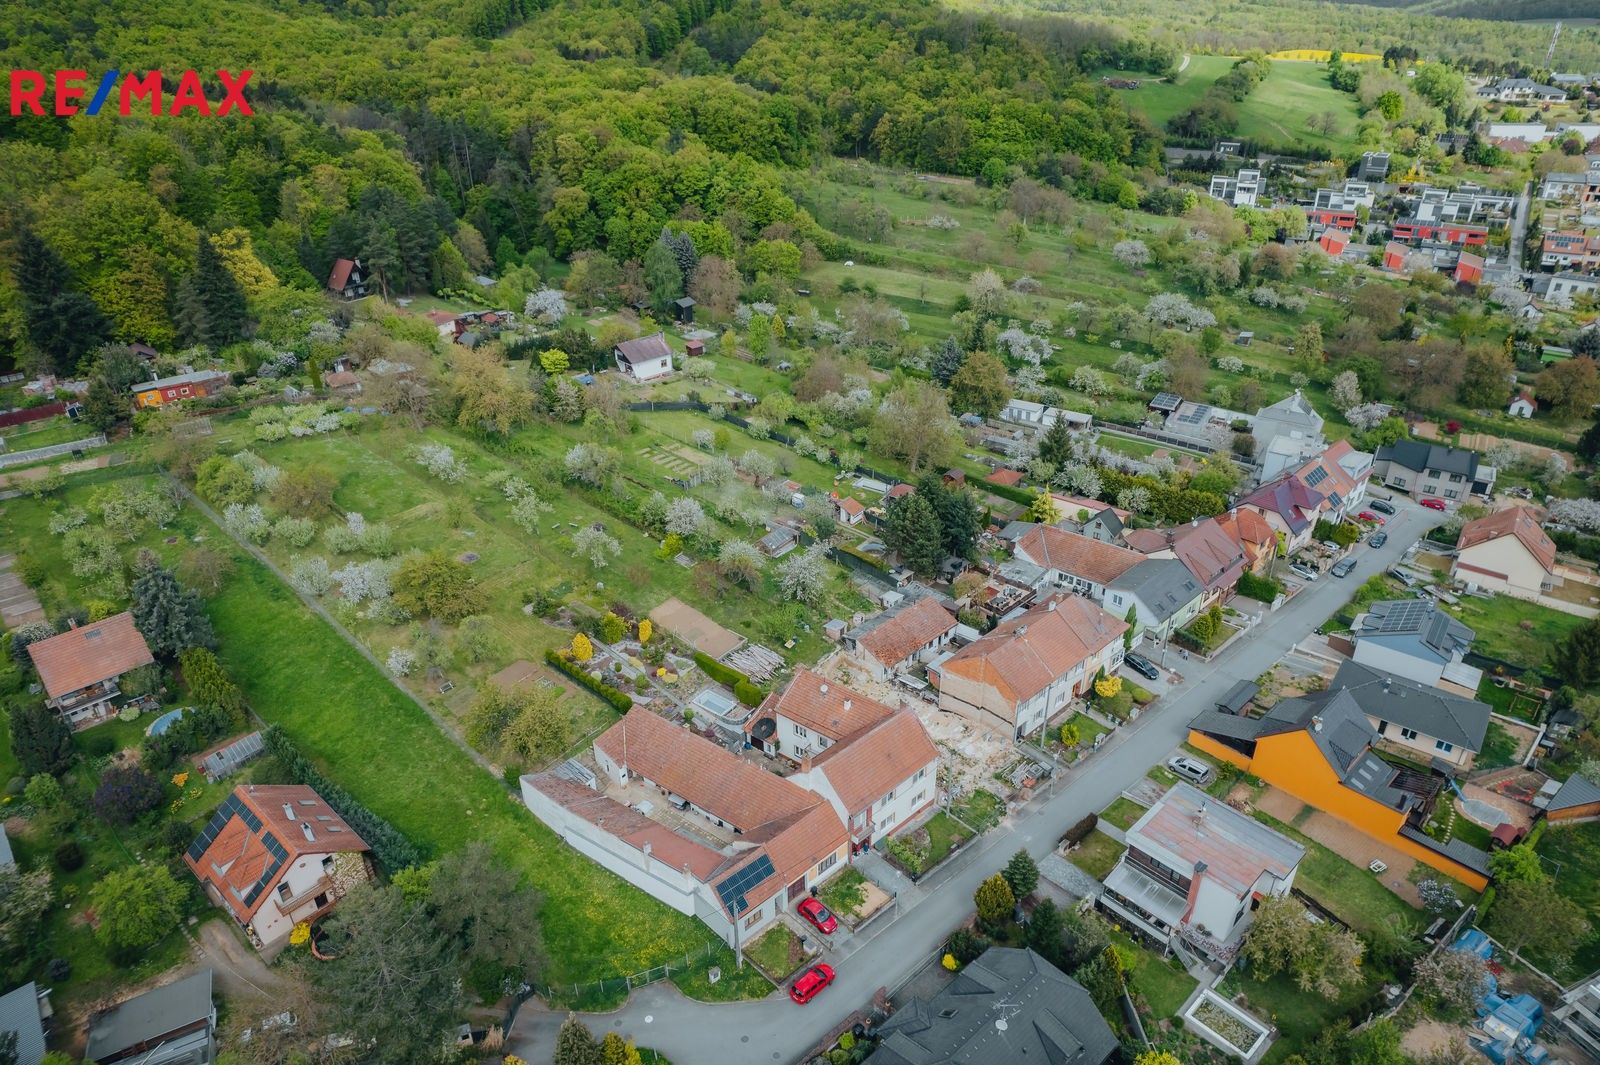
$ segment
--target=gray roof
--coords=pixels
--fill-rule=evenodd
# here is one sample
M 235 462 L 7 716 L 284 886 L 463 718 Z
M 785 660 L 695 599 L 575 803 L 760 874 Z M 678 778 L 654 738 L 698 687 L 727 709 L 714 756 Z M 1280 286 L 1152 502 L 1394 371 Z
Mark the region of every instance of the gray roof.
M 0 996 L 0 1031 L 8 1031 L 17 1033 L 17 1065 L 38 1065 L 46 1052 L 45 1039 L 41 1017 L 37 986 L 30 981 Z
M 915 1000 L 900 1009 L 878 1028 L 883 1038 L 870 1060 L 875 1065 L 1103 1065 L 1118 1048 L 1118 1041 L 1083 987 L 1029 949 L 991 947 L 931 1000 Z
M 651 362 L 663 358 L 670 358 L 671 350 L 664 338 L 664 334 L 659 332 L 648 336 L 622 342 L 616 345 L 614 353 L 628 363 L 633 364 Z
M 1457 653 L 1466 654 L 1475 636 L 1474 631 L 1441 609 L 1436 601 L 1412 599 L 1376 601 L 1356 621 L 1353 632 L 1357 639 L 1369 640 L 1404 651 L 1415 657 L 1446 663 L 1453 661 Z
M 1575 773 L 1564 782 L 1551 798 L 1546 808 L 1547 811 L 1556 811 L 1600 802 L 1600 786 Z
M 1109 587 L 1128 593 L 1150 608 L 1157 621 L 1165 621 L 1201 594 L 1201 587 L 1194 576 L 1182 562 L 1176 559 L 1148 559 L 1140 562 L 1110 583 Z
M 1401 827 L 1399 833 L 1402 837 L 1441 854 L 1487 877 L 1491 872 L 1487 853 L 1456 838 L 1440 843 L 1408 824 Z
M 136 393 L 149 390 L 208 381 L 216 378 L 229 376 L 226 370 L 198 370 L 192 372 L 133 384 L 129 390 Z
M 1345 661 L 1329 684 L 1329 691 L 1347 691 L 1355 700 L 1364 714 L 1450 743 L 1474 752 L 1481 751 L 1491 712 L 1490 708 L 1482 702 L 1449 694 L 1439 689 L 1368 667 L 1353 661 Z
M 183 1027 L 211 1017 L 213 1011 L 212 996 L 212 970 L 207 968 L 187 978 L 136 996 L 91 1017 L 85 1055 L 89 1060 L 102 1061 L 140 1042 L 165 1035 Z
M 1375 454 L 1375 462 L 1391 461 L 1417 473 L 1431 469 L 1447 473 L 1456 473 L 1471 478 L 1476 476 L 1479 461 L 1476 451 L 1411 440 L 1403 440 L 1393 444 L 1381 446 Z
M 1073 897 L 1081 899 L 1098 897 L 1102 889 L 1101 883 L 1091 875 L 1065 859 L 1059 853 L 1053 852 L 1038 860 L 1037 864 L 1041 878 L 1059 887 Z
M 1217 707 L 1235 714 L 1239 713 L 1259 692 L 1259 687 L 1251 681 L 1241 680 L 1236 683 L 1224 696 L 1217 701 Z
M 0 869 L 10 868 L 15 865 L 15 861 L 10 842 L 3 824 L 0 822 Z
M 1040 523 L 1017 520 L 1011 520 L 1003 527 L 999 535 L 1000 539 L 1010 543 L 1014 543 Z

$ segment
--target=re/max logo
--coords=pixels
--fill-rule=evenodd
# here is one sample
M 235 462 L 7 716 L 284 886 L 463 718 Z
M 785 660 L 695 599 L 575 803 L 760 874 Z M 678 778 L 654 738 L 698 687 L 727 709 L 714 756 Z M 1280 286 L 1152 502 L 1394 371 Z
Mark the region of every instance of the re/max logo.
M 22 115 L 25 108 L 34 115 L 98 115 L 116 92 L 116 113 L 127 116 L 147 105 L 151 116 L 178 115 L 188 110 L 206 116 L 225 116 L 236 110 L 243 115 L 254 115 L 242 91 L 254 72 L 246 69 L 235 75 L 225 69 L 216 71 L 224 96 L 215 106 L 207 97 L 199 74 L 193 70 L 182 71 L 168 105 L 163 109 L 163 71 L 155 70 L 140 74 L 109 70 L 102 75 L 86 106 L 77 105 L 86 95 L 88 72 L 81 70 L 58 70 L 51 72 L 13 69 L 10 73 L 10 115 Z M 53 94 L 53 112 L 47 112 L 45 100 L 47 84 Z

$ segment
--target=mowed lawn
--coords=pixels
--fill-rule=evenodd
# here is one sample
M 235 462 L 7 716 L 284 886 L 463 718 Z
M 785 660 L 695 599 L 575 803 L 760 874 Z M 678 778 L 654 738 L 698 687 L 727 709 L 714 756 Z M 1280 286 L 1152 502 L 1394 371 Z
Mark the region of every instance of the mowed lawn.
M 177 545 L 150 534 L 139 541 L 174 562 L 195 535 L 234 555 L 237 569 L 208 609 L 217 630 L 220 656 L 262 721 L 282 726 L 298 747 L 330 777 L 436 857 L 482 839 L 543 894 L 542 935 L 550 962 L 543 977 L 570 1000 L 594 1003 L 622 998 L 623 985 L 567 993 L 559 985 L 623 977 L 705 949 L 715 939 L 703 924 L 663 906 L 566 846 L 527 811 L 518 797 L 468 758 L 420 709 L 260 564 L 235 550 L 221 531 L 187 507 L 166 534 L 179 533 Z M 45 524 L 54 503 L 22 499 L 8 501 L 0 511 L 0 530 L 46 564 L 52 577 L 41 593 L 52 611 L 84 599 Z M 720 948 L 707 962 L 722 965 L 725 977 L 714 989 L 719 996 L 738 994 L 746 979 L 733 965 L 732 953 Z M 75 479 L 62 502 L 82 504 L 93 487 Z M 757 994 L 767 990 L 762 980 L 748 985 Z
M 1543 669 L 1547 667 L 1551 650 L 1584 622 L 1582 618 L 1533 603 L 1501 595 L 1488 599 L 1466 597 L 1457 605 L 1446 608 L 1475 632 L 1474 652 L 1528 668 Z
M 1164 128 L 1168 120 L 1192 107 L 1210 86 L 1234 64 L 1231 57 L 1208 55 L 1192 55 L 1186 68 L 1171 80 L 1161 81 L 1144 72 L 1108 70 L 1098 72 L 1097 76 L 1140 81 L 1139 88 L 1130 90 L 1114 90 L 1113 95 L 1131 110 L 1144 114 L 1156 127 Z

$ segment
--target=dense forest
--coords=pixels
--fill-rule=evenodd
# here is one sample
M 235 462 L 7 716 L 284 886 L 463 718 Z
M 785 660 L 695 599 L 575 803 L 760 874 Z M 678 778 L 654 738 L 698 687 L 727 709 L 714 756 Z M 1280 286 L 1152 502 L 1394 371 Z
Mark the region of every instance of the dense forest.
M 335 4 L 222 0 L 202 10 L 167 1 L 84 13 L 70 0 L 11 6 L 0 23 L 0 52 L 10 68 L 253 69 L 254 118 L 0 117 L 0 233 L 37 235 L 49 276 L 72 300 L 15 276 L 0 292 L 0 349 L 29 350 L 66 370 L 98 334 L 164 346 L 201 340 L 185 297 L 204 242 L 225 258 L 261 318 L 295 305 L 294 291 L 315 291 L 336 256 L 364 257 L 390 292 L 455 289 L 468 271 L 497 273 L 524 258 L 603 252 L 617 265 L 639 260 L 668 223 L 694 228 L 700 250 L 730 257 L 766 236 L 837 253 L 839 247 L 784 193 L 779 172 L 836 153 L 922 169 L 997 177 L 1009 167 L 1156 166 L 1161 140 L 1083 72 L 1109 62 L 1166 70 L 1176 53 L 1129 42 L 1113 31 L 1059 18 L 989 18 L 916 1 L 822 0 L 802 5 L 756 0 L 677 0 L 653 3 L 574 0 L 544 9 L 526 0 Z M 71 308 L 78 326 L 66 330 L 59 319 Z
M 967 9 L 1062 13 L 1119 28 L 1138 38 L 1168 43 L 1177 49 L 1235 55 L 1254 49 L 1271 52 L 1283 49 L 1338 48 L 1348 52 L 1382 53 L 1390 47 L 1409 45 L 1423 53 L 1484 72 L 1537 70 L 1543 67 L 1553 28 L 1547 24 L 1509 25 L 1503 20 L 1593 15 L 1593 4 L 1577 0 L 1380 0 L 1376 3 L 1314 0 L 1126 0 L 1110 6 L 1097 0 L 952 0 Z M 1568 26 L 1563 29 L 1554 63 L 1558 70 L 1600 71 L 1600 26 Z

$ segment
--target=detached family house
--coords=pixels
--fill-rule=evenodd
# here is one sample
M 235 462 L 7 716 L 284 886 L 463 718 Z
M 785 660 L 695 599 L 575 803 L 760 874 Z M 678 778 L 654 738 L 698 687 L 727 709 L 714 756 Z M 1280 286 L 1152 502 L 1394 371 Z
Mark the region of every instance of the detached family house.
M 1469 698 L 1476 694 L 1482 671 L 1463 662 L 1474 638 L 1474 631 L 1449 615 L 1433 600 L 1404 599 L 1374 602 L 1353 623 L 1351 637 L 1355 646 L 1353 658 L 1356 663 Z
M 1117 617 L 1125 617 L 1130 607 L 1135 611 L 1137 642 L 1147 633 L 1163 641 L 1200 613 L 1205 599 L 1204 588 L 1188 567 L 1176 559 L 1150 558 L 1113 580 L 1107 590 L 1104 602 L 1107 610 Z
M 1349 684 L 1358 678 L 1344 671 L 1352 669 L 1377 677 L 1361 666 L 1348 662 L 1327 690 L 1282 700 L 1256 719 L 1218 709 L 1204 711 L 1190 723 L 1189 744 L 1226 761 L 1375 839 L 1481 891 L 1488 883 L 1488 854 L 1457 840 L 1441 844 L 1422 831 L 1446 783 L 1441 775 L 1386 761 L 1376 751 L 1384 739 L 1373 722 L 1375 712 L 1386 731 L 1402 739 L 1399 728 L 1413 728 L 1412 746 L 1421 740 L 1420 717 L 1433 712 L 1414 686 L 1403 695 L 1382 692 L 1382 682 Z M 1394 726 L 1402 714 L 1412 725 Z
M 846 643 L 874 679 L 883 681 L 913 668 L 918 662 L 927 662 L 949 642 L 957 625 L 955 617 L 933 596 L 927 595 L 892 611 L 876 616 L 846 635 Z
M 1379 448 L 1374 459 L 1372 475 L 1386 485 L 1416 495 L 1428 495 L 1457 500 L 1463 499 L 1473 492 L 1491 491 L 1496 476 L 1493 467 L 1480 466 L 1478 454 L 1471 450 L 1411 440 L 1404 440 Z
M 1381 744 L 1412 760 L 1428 763 L 1435 769 L 1453 776 L 1469 771 L 1484 741 L 1492 710 L 1486 704 L 1349 660 L 1338 669 L 1328 689 L 1348 692 L 1378 734 Z
M 314 921 L 329 911 L 351 888 L 374 877 L 368 846 L 312 788 L 298 785 L 268 786 L 244 785 L 233 790 L 185 853 L 184 860 L 214 903 L 226 909 L 259 947 L 270 948 L 286 940 L 296 923 Z
M 1277 551 L 1277 540 L 1273 530 L 1264 517 L 1256 510 L 1236 508 L 1214 518 L 1218 525 L 1239 547 L 1245 558 L 1245 569 L 1258 576 L 1263 575 L 1268 571 Z
M 930 677 L 937 680 L 940 709 L 957 714 L 981 728 L 1009 737 L 1019 737 L 1043 727 L 1049 719 L 1087 692 L 1100 670 L 1113 675 L 1121 665 L 1126 623 L 1083 597 L 1057 593 L 1019 616 L 1002 623 L 988 633 L 929 668 Z
M 348 302 L 364 298 L 370 294 L 370 271 L 357 259 L 347 259 L 341 258 L 334 261 L 326 286 L 327 292 L 334 297 Z
M 1252 491 L 1239 504 L 1240 510 L 1252 510 L 1263 518 L 1276 535 L 1281 535 L 1285 554 L 1293 554 L 1311 542 L 1316 522 L 1320 518 L 1325 502 L 1323 495 L 1290 473 Z
M 664 334 L 659 332 L 652 335 L 622 342 L 616 345 L 613 352 L 617 369 L 622 373 L 641 382 L 658 379 L 671 373 L 673 369 L 671 349 L 665 341 Z
M 1231 960 L 1250 924 L 1249 917 L 1261 900 L 1288 895 L 1306 850 L 1302 845 L 1181 781 L 1145 812 L 1126 833 L 1127 848 L 1104 882 L 1099 906 L 1163 947 L 1178 938 L 1216 959 Z
M 153 656 L 128 611 L 88 625 L 73 627 L 66 632 L 29 645 L 27 649 L 44 687 L 48 706 L 56 710 L 73 728 L 82 728 L 103 722 L 115 712 L 114 702 L 121 694 L 117 681 L 128 672 L 153 663 Z
M 1531 508 L 1518 506 L 1506 509 L 1464 524 L 1458 539 L 1456 556 L 1452 563 L 1451 577 L 1474 590 L 1498 592 L 1526 599 L 1535 599 L 1552 589 L 1559 580 L 1555 572 L 1557 548 Z

